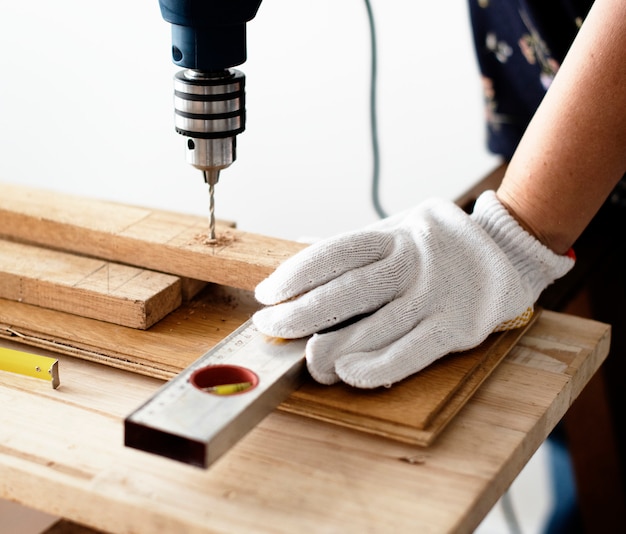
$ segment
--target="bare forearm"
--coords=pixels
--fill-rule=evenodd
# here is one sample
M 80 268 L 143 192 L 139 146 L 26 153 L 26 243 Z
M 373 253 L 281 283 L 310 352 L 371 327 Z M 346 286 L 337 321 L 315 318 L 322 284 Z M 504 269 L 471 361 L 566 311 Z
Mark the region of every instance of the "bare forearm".
M 626 3 L 622 0 L 596 0 L 569 53 L 513 156 L 502 184 L 497 192 L 498 198 L 527 229 L 555 252 L 560 253 L 567 251 L 589 223 L 616 184 L 626 171 Z

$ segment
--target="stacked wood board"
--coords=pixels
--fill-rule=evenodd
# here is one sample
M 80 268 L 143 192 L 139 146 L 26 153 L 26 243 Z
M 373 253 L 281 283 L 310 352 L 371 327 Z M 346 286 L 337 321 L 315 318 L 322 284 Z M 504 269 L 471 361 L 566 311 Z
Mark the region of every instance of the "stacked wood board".
M 230 225 L 218 225 L 218 242 L 206 243 L 206 221 L 199 217 L 78 197 L 3 183 L 0 204 L 1 235 L 0 252 L 4 249 L 4 264 L 0 264 L 0 297 L 0 336 L 153 377 L 168 379 L 190 364 L 249 318 L 258 307 L 250 290 L 287 258 L 305 246 L 301 244 L 238 231 Z M 358 390 L 341 384 L 327 387 L 309 380 L 281 406 L 283 410 L 415 444 L 429 445 L 526 331 L 522 329 L 493 335 L 475 350 L 449 356 L 390 389 Z M 186 301 L 180 295 L 181 288 L 189 286 L 192 279 L 210 283 L 197 294 L 190 290 Z M 123 309 L 134 315 L 135 323 L 119 320 Z M 153 311 L 149 306 L 160 307 L 160 316 Z

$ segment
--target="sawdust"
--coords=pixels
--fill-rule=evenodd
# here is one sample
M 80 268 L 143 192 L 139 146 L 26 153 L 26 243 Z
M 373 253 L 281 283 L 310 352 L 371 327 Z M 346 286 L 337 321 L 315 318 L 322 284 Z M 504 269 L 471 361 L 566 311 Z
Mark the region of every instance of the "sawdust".
M 210 239 L 208 235 L 203 233 L 197 234 L 193 237 L 193 243 L 196 244 L 206 245 L 214 247 L 223 247 L 228 246 L 232 244 L 237 241 L 237 237 L 232 233 L 228 231 L 216 235 L 215 239 Z

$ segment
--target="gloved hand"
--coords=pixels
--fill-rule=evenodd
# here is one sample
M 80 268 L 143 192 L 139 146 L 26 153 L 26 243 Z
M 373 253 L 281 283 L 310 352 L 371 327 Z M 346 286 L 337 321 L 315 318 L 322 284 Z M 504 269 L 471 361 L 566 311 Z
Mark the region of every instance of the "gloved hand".
M 574 263 L 573 257 L 556 255 L 523 229 L 498 200 L 492 190 L 479 196 L 471 217 L 450 201 L 436 199 L 425 202 L 408 212 L 382 220 L 360 231 L 350 232 L 312 245 L 286 261 L 256 287 L 256 298 L 267 307 L 257 312 L 252 319 L 259 330 L 268 335 L 286 338 L 299 338 L 314 334 L 306 345 L 307 366 L 312 376 L 325 385 L 341 380 L 356 387 L 371 388 L 394 383 L 422 369 L 446 354 L 476 347 L 494 331 L 522 326 L 530 319 L 534 304 L 545 287 L 569 271 Z M 323 330 L 363 315 L 350 325 L 329 332 Z

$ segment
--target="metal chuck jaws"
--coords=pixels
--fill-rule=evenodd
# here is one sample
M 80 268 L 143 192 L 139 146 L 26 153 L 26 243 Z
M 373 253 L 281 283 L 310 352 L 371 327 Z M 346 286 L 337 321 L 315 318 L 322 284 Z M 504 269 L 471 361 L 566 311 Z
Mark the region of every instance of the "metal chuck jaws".
M 215 240 L 215 220 L 214 189 L 219 179 L 220 171 L 231 165 L 236 159 L 236 135 L 245 130 L 245 75 L 237 70 L 230 69 L 218 72 L 209 72 L 187 69 L 176 74 L 174 80 L 175 127 L 177 132 L 187 137 L 186 144 L 186 161 L 202 171 L 209 188 L 209 240 Z

